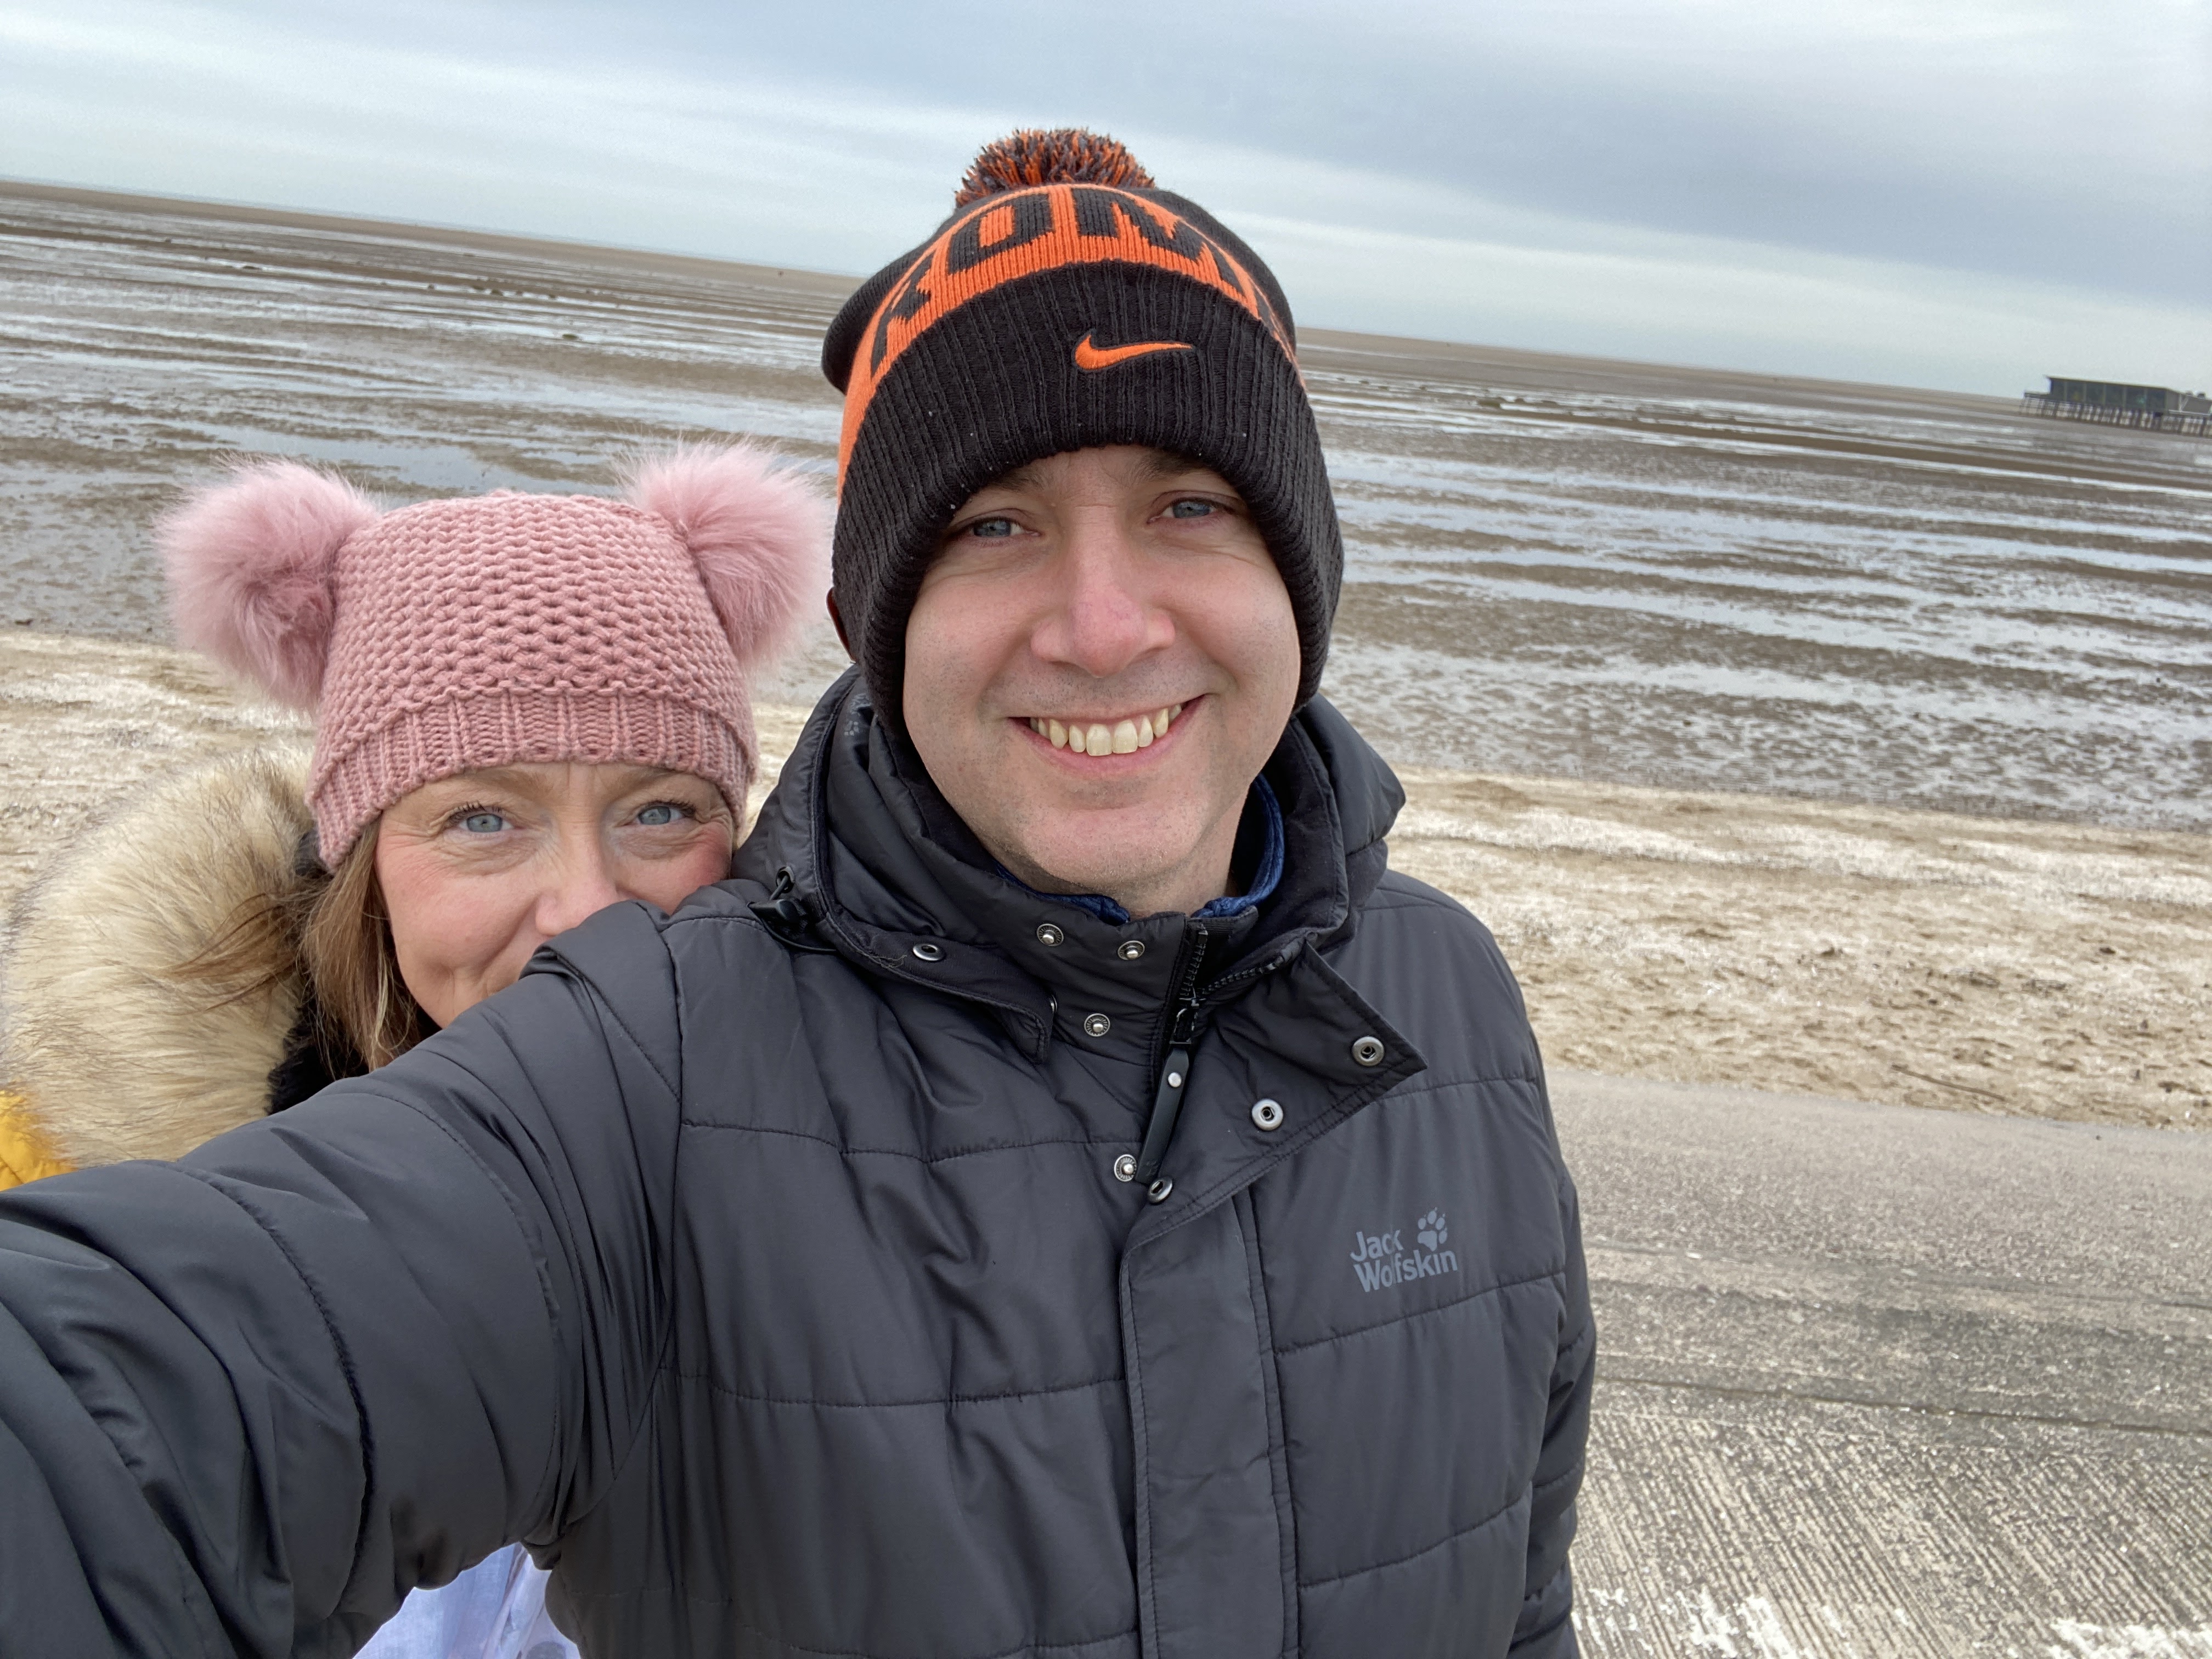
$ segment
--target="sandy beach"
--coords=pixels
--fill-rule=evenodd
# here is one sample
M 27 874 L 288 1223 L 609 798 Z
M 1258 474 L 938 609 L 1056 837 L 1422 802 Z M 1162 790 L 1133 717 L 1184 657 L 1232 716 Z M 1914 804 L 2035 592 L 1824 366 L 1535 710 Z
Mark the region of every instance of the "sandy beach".
M 1407 789 L 1391 862 L 1460 898 L 1494 929 L 1525 990 L 1581 1194 L 1603 1352 L 1577 1565 L 1580 1641 L 1594 1659 L 2208 1656 L 2204 1245 L 2212 1123 L 2212 447 L 2025 420 L 2007 401 L 1308 331 L 1301 350 L 1347 533 L 1347 585 L 1326 690 L 1396 765 Z M 148 529 L 159 508 L 241 451 L 321 461 L 392 501 L 492 488 L 605 489 L 607 458 L 637 445 L 737 430 L 771 435 L 804 467 L 830 470 L 838 407 L 813 358 L 845 279 L 605 248 L 0 184 L 0 915 L 47 854 L 158 773 L 306 730 L 167 643 Z M 824 628 L 760 692 L 764 794 L 842 654 Z
M 1460 896 L 1498 933 L 1553 1064 L 1610 1074 L 2106 1123 L 2212 1125 L 2212 445 L 2027 419 L 2002 400 L 1308 331 L 1301 352 L 1346 526 L 1347 587 L 1326 688 L 1407 779 L 1393 862 Z M 321 460 L 392 501 L 493 487 L 605 489 L 608 459 L 639 444 L 738 429 L 772 436 L 803 466 L 828 471 L 839 405 L 815 366 L 821 330 L 849 280 L 690 258 L 0 183 L 0 899 L 17 890 L 40 854 L 150 770 L 291 726 L 237 698 L 198 661 L 167 649 L 149 526 L 174 493 L 241 450 Z M 767 745 L 779 754 L 842 658 L 825 626 L 762 692 Z
M 1366 732 L 1406 764 L 2157 829 L 2212 831 L 2212 442 L 2027 417 L 2012 400 L 1352 335 L 1303 326 L 1299 352 L 1345 529 L 1346 585 L 1326 688 Z M 491 488 L 606 489 L 611 461 L 641 445 L 730 432 L 762 435 L 822 474 L 832 467 L 841 402 L 817 368 L 822 332 L 850 280 L 701 258 L 0 184 L 0 623 L 131 640 L 166 637 L 146 528 L 163 504 L 236 453 L 284 454 L 331 465 L 389 501 Z M 839 665 L 827 632 L 772 694 L 808 702 Z
M 1612 1074 L 2092 1121 L 2212 1128 L 2212 836 L 1990 819 L 1756 796 L 1700 793 L 1407 767 L 1407 806 L 1390 845 L 1393 864 L 1454 894 L 1492 925 L 1519 975 L 1550 1063 Z M 13 900 L 40 855 L 133 785 L 164 769 L 303 727 L 286 714 L 243 700 L 198 658 L 165 647 L 0 629 L 0 904 Z M 769 784 L 804 721 L 805 707 L 779 702 L 759 709 Z

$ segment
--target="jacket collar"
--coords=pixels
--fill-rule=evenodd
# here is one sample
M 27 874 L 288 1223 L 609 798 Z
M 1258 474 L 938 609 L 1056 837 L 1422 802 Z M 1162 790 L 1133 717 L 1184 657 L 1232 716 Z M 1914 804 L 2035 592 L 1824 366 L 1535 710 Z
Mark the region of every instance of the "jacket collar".
M 1328 702 L 1317 697 L 1292 720 L 1263 774 L 1281 806 L 1283 874 L 1270 896 L 1237 915 L 1203 921 L 1176 914 L 1121 921 L 1032 892 L 1006 877 L 939 793 L 908 744 L 877 720 L 858 672 L 849 671 L 823 697 L 737 860 L 737 874 L 774 886 L 784 870 L 821 943 L 877 973 L 992 1006 L 1031 1056 L 1100 1016 L 1138 1041 L 1112 1048 L 1140 1059 L 1157 1048 L 1157 1030 L 1203 930 L 1201 985 L 1267 972 L 1305 948 L 1346 936 L 1385 865 L 1382 839 L 1404 800 L 1389 769 Z

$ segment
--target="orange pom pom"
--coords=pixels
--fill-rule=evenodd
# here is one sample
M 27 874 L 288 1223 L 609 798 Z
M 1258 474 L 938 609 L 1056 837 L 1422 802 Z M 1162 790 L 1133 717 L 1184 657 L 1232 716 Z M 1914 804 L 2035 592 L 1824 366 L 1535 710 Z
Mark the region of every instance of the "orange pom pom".
M 1017 131 L 987 146 L 976 157 L 962 180 L 954 201 L 955 210 L 994 194 L 1035 185 L 1060 183 L 1089 183 L 1140 189 L 1154 188 L 1154 179 L 1119 141 L 1081 129 L 1029 129 Z

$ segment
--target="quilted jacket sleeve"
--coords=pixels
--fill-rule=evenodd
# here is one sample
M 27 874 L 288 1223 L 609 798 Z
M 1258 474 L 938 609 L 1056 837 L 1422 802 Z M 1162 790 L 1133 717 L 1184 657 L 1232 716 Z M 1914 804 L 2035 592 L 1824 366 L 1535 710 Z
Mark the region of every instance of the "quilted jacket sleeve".
M 1571 1179 L 1561 1170 L 1561 1213 L 1567 1249 L 1565 1307 L 1544 1437 L 1534 1481 L 1525 1597 L 1510 1651 L 1527 1659 L 1565 1659 L 1578 1650 L 1571 1623 L 1572 1590 L 1569 1552 L 1576 1530 L 1576 1503 L 1583 1473 L 1594 1376 L 1595 1330 L 1579 1224 L 1578 1204 Z
M 418 1582 L 440 1582 L 507 1540 L 551 1539 L 601 1492 L 635 1436 L 661 1338 L 660 1265 L 675 1135 L 674 1000 L 665 948 L 645 911 L 628 905 L 595 918 L 570 960 L 599 957 L 620 970 L 591 976 L 549 963 L 391 1066 L 219 1139 L 178 1164 L 135 1164 L 55 1176 L 0 1196 L 0 1654 L 104 1655 L 349 1654 Z M 592 986 L 621 984 L 618 1006 Z

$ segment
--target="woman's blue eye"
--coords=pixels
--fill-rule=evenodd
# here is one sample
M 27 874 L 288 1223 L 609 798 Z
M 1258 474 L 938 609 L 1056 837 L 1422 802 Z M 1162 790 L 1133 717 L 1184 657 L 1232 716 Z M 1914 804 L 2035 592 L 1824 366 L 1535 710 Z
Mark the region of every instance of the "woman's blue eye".
M 672 803 L 655 803 L 641 809 L 635 820 L 641 824 L 651 826 L 664 826 L 678 822 L 683 815 L 683 809 Z
M 501 814 L 489 811 L 475 811 L 464 815 L 459 821 L 459 827 L 470 834 L 493 834 L 506 827 L 507 822 Z

